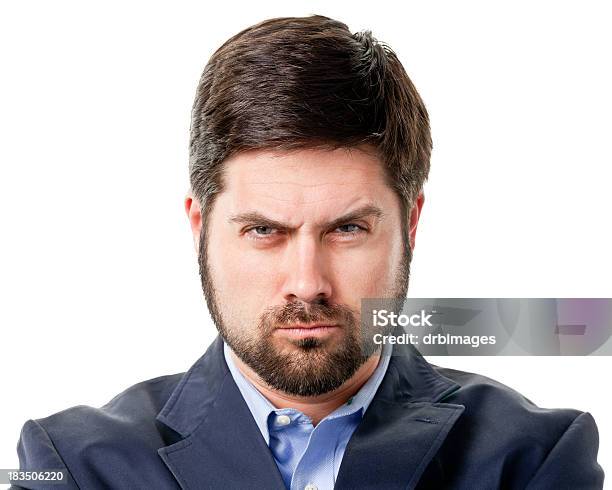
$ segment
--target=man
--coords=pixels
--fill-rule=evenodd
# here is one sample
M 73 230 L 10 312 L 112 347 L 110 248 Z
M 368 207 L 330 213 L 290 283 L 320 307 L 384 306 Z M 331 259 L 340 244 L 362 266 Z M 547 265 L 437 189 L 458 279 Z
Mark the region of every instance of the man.
M 220 335 L 187 373 L 161 377 L 132 386 L 100 409 L 81 406 L 24 425 L 18 449 L 22 470 L 64 469 L 70 488 L 135 488 L 390 489 L 603 488 L 603 471 L 597 463 L 598 435 L 592 415 L 571 409 L 543 410 L 509 388 L 482 376 L 429 365 L 412 346 L 397 345 L 380 350 L 360 320 L 361 298 L 405 298 L 432 144 L 426 108 L 394 53 L 367 33 L 351 34 L 344 24 L 321 16 L 269 20 L 242 31 L 222 45 L 207 64 L 199 84 L 192 113 L 190 156 L 191 192 L 184 201 L 198 255 L 204 296 Z M 28 488 L 45 488 L 40 482 Z

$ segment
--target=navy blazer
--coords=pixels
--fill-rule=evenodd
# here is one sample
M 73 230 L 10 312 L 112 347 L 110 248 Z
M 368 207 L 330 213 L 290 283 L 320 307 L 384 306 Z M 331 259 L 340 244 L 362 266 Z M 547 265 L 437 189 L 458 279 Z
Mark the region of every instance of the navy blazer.
M 396 345 L 386 374 L 372 402 L 348 444 L 338 474 L 335 489 L 602 489 L 604 474 L 597 462 L 598 430 L 591 415 L 574 409 L 541 409 L 515 391 L 484 376 L 430 365 L 412 346 Z M 159 377 L 132 386 L 101 408 L 77 406 L 42 419 L 30 420 L 24 425 L 17 449 L 22 470 L 66 469 L 69 485 L 34 484 L 11 488 L 90 489 L 285 489 L 273 457 L 262 436 L 224 361 L 222 340 L 218 337 L 187 373 Z

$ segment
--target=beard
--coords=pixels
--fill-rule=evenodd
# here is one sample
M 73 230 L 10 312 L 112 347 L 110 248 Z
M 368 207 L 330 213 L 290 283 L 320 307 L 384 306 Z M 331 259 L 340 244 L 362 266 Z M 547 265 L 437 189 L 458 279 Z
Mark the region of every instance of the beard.
M 388 334 L 391 329 L 361 325 L 359 312 L 345 304 L 331 304 L 325 298 L 308 303 L 298 300 L 281 305 L 268 307 L 260 316 L 255 329 L 248 328 L 238 331 L 228 327 L 224 320 L 208 265 L 207 246 L 204 233 L 207 224 L 203 223 L 198 258 L 202 286 L 208 309 L 220 335 L 238 357 L 271 388 L 293 396 L 310 397 L 330 392 L 338 388 L 351 377 L 380 347 L 372 341 L 375 333 Z M 289 352 L 278 349 L 275 345 L 272 337 L 277 328 L 297 323 L 309 324 L 314 322 L 339 325 L 343 333 L 343 340 L 335 345 L 330 345 L 329 339 L 312 337 L 306 337 L 290 341 L 294 348 Z M 395 272 L 394 285 L 390 294 L 390 298 L 398 298 L 402 304 L 407 292 L 409 279 L 409 269 L 412 255 L 406 230 L 403 230 L 403 257 Z

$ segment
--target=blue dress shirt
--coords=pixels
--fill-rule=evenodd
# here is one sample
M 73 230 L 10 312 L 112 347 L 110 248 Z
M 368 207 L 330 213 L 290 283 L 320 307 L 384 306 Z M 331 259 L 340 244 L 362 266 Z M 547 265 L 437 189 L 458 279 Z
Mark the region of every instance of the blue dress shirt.
M 372 375 L 354 396 L 323 419 L 314 427 L 310 418 L 294 408 L 277 409 L 244 376 L 233 362 L 228 344 L 224 344 L 224 354 L 227 365 L 264 438 L 272 453 L 287 488 L 291 490 L 331 490 L 334 486 L 346 447 L 351 436 L 357 427 L 374 396 L 386 372 L 393 346 L 384 344 L 380 360 Z

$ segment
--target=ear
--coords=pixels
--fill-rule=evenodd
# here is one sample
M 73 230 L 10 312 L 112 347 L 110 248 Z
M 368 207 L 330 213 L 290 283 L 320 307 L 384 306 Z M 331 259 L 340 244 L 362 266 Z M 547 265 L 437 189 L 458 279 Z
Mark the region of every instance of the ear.
M 194 246 L 197 253 L 199 250 L 199 243 L 202 224 L 202 218 L 200 206 L 198 200 L 194 198 L 190 190 L 185 198 L 184 206 L 190 225 L 194 242 Z
M 420 215 L 424 202 L 424 195 L 422 191 L 421 191 L 414 203 L 410 211 L 409 222 L 409 229 L 410 247 L 413 252 L 415 245 L 415 240 L 417 227 Z

